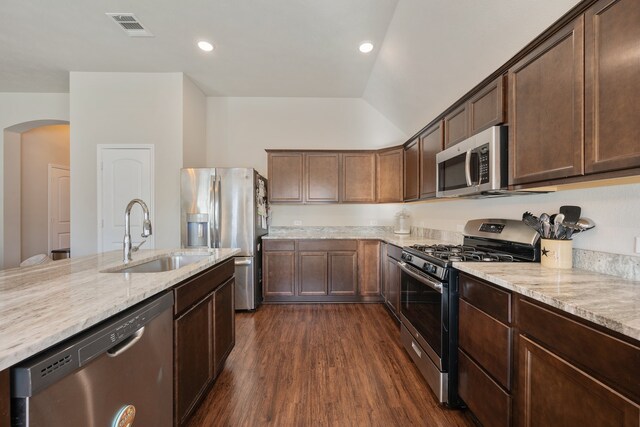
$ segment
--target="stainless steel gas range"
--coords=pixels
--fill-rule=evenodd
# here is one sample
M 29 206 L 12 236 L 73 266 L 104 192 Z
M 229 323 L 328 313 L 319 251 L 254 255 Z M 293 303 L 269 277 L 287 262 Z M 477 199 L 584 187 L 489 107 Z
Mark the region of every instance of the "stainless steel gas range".
M 403 345 L 423 375 L 441 403 L 451 407 L 457 407 L 462 405 L 457 393 L 458 299 L 458 272 L 453 266 L 453 262 L 539 262 L 539 234 L 519 220 L 491 219 L 469 220 L 464 228 L 464 245 L 417 245 L 403 248 L 401 266 L 401 334 Z

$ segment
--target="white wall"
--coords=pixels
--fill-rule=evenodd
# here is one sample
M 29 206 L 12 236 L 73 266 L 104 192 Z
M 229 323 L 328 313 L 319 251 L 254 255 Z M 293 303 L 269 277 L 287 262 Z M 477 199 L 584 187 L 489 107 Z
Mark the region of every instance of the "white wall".
M 228 98 L 208 97 L 207 102 L 207 165 L 225 167 L 252 167 L 267 176 L 267 159 L 265 148 L 320 149 L 368 149 L 396 145 L 405 141 L 407 136 L 398 129 L 377 111 L 361 99 L 343 98 Z M 368 225 L 375 220 L 379 225 L 397 209 L 388 206 L 364 205 L 291 206 L 273 205 L 272 210 L 272 225 L 293 225 L 293 221 L 302 221 L 302 225 Z
M 580 0 L 482 0 L 431 1 L 417 0 L 401 0 L 398 4 L 370 76 L 363 98 L 381 112 L 408 135 L 412 135 L 488 76 L 576 4 Z
M 3 268 L 8 268 L 18 266 L 21 261 L 21 151 L 21 134 L 4 130 L 4 169 L 3 174 L 5 179 L 3 196 L 4 208 L 4 245 L 2 245 L 4 250 Z
M 41 120 L 52 120 L 69 121 L 69 94 L 51 93 L 0 93 L 0 131 L 23 123 Z M 0 173 L 0 269 L 4 264 L 4 254 L 5 230 L 6 222 L 4 217 L 5 197 L 4 193 L 5 183 L 4 173 Z M 6 132 L 1 132 L 0 137 L 0 164 L 4 164 L 4 148 Z M 26 129 L 16 129 L 12 132 L 21 132 Z
M 20 224 L 21 260 L 37 254 L 48 254 L 48 165 L 53 164 L 65 166 L 69 166 L 69 125 L 55 125 L 39 127 L 23 133 L 21 137 L 21 179 L 19 183 L 21 190 L 21 219 Z
M 541 212 L 557 213 L 561 205 L 577 205 L 582 207 L 582 216 L 590 218 L 597 224 L 594 229 L 574 236 L 574 248 L 638 256 L 634 251 L 634 238 L 640 235 L 640 184 L 622 185 L 576 190 L 565 190 L 547 194 L 485 199 L 463 199 L 430 203 L 414 203 L 405 205 L 412 215 L 412 225 L 444 230 L 460 231 L 468 219 L 479 218 L 503 218 L 520 219 L 525 211 L 529 211 L 538 216 Z
M 71 250 L 75 257 L 97 252 L 97 157 L 96 144 L 155 144 L 155 182 L 154 231 L 156 248 L 179 247 L 179 170 L 182 166 L 183 146 L 183 73 L 103 73 L 71 72 L 70 77 L 71 160 Z
M 206 167 L 206 111 L 207 107 L 206 98 L 203 92 L 187 77 L 183 75 L 183 167 Z

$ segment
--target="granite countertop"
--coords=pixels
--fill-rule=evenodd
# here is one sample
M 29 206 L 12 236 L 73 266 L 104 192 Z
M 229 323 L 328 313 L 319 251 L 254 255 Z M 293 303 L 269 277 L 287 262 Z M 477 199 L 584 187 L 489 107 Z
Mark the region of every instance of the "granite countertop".
M 613 276 L 577 269 L 560 270 L 543 267 L 538 263 L 484 263 L 454 262 L 453 266 L 459 270 L 567 312 L 640 341 L 640 283 Z
M 202 260 L 175 270 L 159 273 L 106 273 L 103 271 L 123 267 L 121 250 L 90 256 L 67 259 L 25 268 L 16 268 L 0 271 L 0 370 L 7 368 L 158 293 L 175 285 L 195 274 L 238 254 L 239 249 L 181 250 L 142 250 L 134 254 L 134 260 L 130 262 L 129 267 L 170 254 L 199 254 L 210 255 Z
M 352 239 L 365 240 L 370 239 L 383 241 L 400 247 L 409 246 L 416 244 L 434 244 L 443 243 L 443 240 L 439 240 L 407 234 L 406 235 L 387 232 L 369 231 L 371 232 L 359 232 L 353 231 L 337 232 L 333 229 L 329 231 L 314 230 L 306 231 L 301 230 L 289 231 L 281 231 L 277 233 L 271 233 L 262 237 L 263 240 L 291 240 L 314 239 L 335 239 L 339 240 L 343 239 L 354 240 Z

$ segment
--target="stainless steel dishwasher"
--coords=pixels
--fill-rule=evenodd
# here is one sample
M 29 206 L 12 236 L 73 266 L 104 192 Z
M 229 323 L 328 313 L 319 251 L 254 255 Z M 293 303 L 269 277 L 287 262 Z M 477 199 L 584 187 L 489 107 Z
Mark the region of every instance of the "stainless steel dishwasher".
M 121 427 L 171 426 L 173 410 L 173 331 L 172 317 L 173 293 L 167 293 L 161 296 L 142 303 L 105 321 L 98 325 L 12 368 L 12 426 L 52 426 Z

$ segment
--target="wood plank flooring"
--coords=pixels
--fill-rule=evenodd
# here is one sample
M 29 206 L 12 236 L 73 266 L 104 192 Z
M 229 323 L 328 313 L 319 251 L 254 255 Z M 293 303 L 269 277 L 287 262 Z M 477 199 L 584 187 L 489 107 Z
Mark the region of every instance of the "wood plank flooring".
M 398 328 L 381 304 L 325 304 L 321 305 L 263 305 L 254 313 L 239 313 L 236 317 L 236 345 L 215 384 L 190 422 L 189 427 L 233 426 L 474 426 L 470 415 L 465 411 L 445 409 L 438 405 L 434 396 L 401 345 Z

